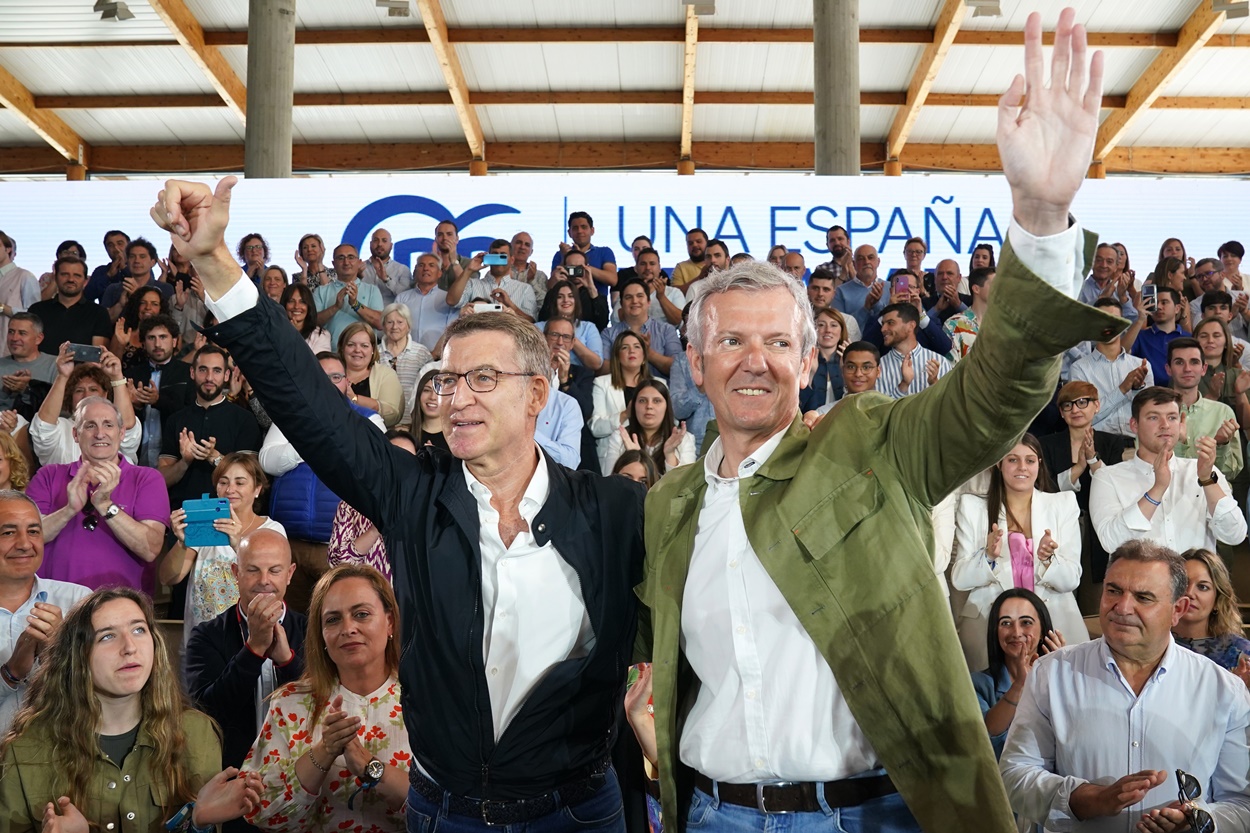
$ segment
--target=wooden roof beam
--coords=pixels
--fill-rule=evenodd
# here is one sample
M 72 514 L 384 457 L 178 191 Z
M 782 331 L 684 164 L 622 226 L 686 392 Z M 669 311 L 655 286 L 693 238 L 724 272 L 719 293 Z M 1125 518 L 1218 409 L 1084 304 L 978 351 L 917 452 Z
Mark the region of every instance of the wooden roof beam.
M 62 157 L 72 163 L 88 166 L 91 148 L 72 128 L 53 112 L 39 109 L 31 92 L 14 76 L 0 66 L 0 103 L 20 119 Z
M 1158 55 L 1129 91 L 1125 107 L 1112 113 L 1101 125 L 1096 140 L 1093 158 L 1096 162 L 1105 158 L 1122 140 L 1135 120 L 1153 104 L 1166 86 L 1210 39 L 1225 21 L 1225 12 L 1214 12 L 1211 0 L 1202 0 L 1179 31 L 1177 45 L 1167 49 Z
M 164 22 L 174 36 L 204 73 L 218 93 L 242 123 L 246 123 L 246 90 L 242 82 L 216 46 L 206 44 L 203 28 L 182 0 L 148 0 L 151 7 Z
M 693 136 L 693 113 L 695 101 L 695 75 L 698 39 L 699 35 L 699 21 L 693 4 L 685 6 L 686 16 L 684 36 L 684 50 L 682 104 L 680 146 L 680 161 L 684 162 L 691 159 Z
M 681 148 L 674 142 L 505 142 L 491 144 L 492 164 L 495 168 L 673 169 Z M 464 142 L 447 143 L 294 145 L 293 165 L 296 171 L 465 170 L 472 159 Z M 92 170 L 101 174 L 241 172 L 244 158 L 243 144 L 230 145 L 98 146 L 92 152 Z M 1241 175 L 1250 173 L 1250 148 L 1223 148 L 1132 147 L 1115 149 L 1106 159 L 1106 171 L 1113 173 Z M 693 142 L 693 157 L 703 169 L 782 170 L 810 170 L 814 160 L 813 142 Z M 944 145 L 909 143 L 906 148 L 906 166 L 913 170 L 996 171 L 1001 167 L 993 144 Z M 47 146 L 5 147 L 0 154 L 0 173 L 61 173 L 66 159 Z M 867 142 L 860 146 L 864 170 L 880 170 L 885 160 L 883 143 Z
M 457 54 L 448 37 L 448 29 L 441 6 L 440 0 L 416 0 L 429 40 L 441 69 L 468 145 L 474 159 L 485 160 L 485 138 L 476 111 L 470 101 L 470 95 Z
M 472 106 L 559 105 L 683 105 L 683 90 L 556 90 L 552 91 L 473 91 L 468 94 Z M 35 108 L 42 110 L 71 109 L 98 109 L 209 108 L 226 106 L 217 94 L 181 94 L 36 95 L 33 99 Z M 426 91 L 358 92 L 312 92 L 294 93 L 294 107 L 372 106 L 452 106 L 453 100 L 447 90 Z M 695 90 L 694 105 L 813 105 L 815 96 L 809 91 L 733 91 Z M 1250 97 L 1160 97 L 1154 104 L 1155 109 L 1250 109 Z M 991 94 L 929 93 L 924 104 L 931 107 L 995 107 L 999 96 Z M 908 100 L 906 91 L 867 91 L 860 94 L 861 106 L 904 106 Z M 1122 95 L 1104 95 L 1103 108 L 1123 108 L 1128 97 Z
M 899 159 L 922 108 L 958 32 L 966 13 L 965 0 L 945 0 L 935 28 L 933 40 L 924 50 L 908 89 L 907 101 L 897 112 L 886 141 L 887 160 L 894 161 Z

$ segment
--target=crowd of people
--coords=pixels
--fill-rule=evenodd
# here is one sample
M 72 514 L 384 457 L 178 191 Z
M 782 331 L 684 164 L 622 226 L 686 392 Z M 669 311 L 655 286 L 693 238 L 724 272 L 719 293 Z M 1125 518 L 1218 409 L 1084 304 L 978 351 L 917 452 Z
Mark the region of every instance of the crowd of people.
M 827 229 L 828 261 L 808 269 L 802 252 L 775 245 L 761 261 L 691 228 L 684 260 L 666 267 L 648 237 L 634 239 L 628 267 L 595 241 L 593 218 L 577 210 L 548 265 L 525 230 L 469 252 L 446 220 L 411 267 L 394 259 L 389 231 L 374 230 L 367 253 L 309 232 L 286 268 L 259 232 L 225 244 L 230 186 L 168 182 L 151 215 L 174 241 L 164 260 L 149 240 L 110 230 L 94 270 L 83 245 L 68 239 L 44 276 L 16 267 L 16 241 L 0 232 L 0 622 L 0 802 L 4 830 L 208 829 L 481 831 L 500 824 L 550 831 L 678 828 L 760 829 L 772 812 L 796 813 L 796 830 L 997 830 L 1035 823 L 1052 830 L 1250 830 L 1250 652 L 1226 560 L 1246 536 L 1250 308 L 1236 240 L 1195 261 L 1178 239 L 1163 242 L 1153 271 L 1138 277 L 1122 244 L 1099 244 L 1071 275 L 1058 268 L 1082 237 L 1067 215 L 1099 99 L 1084 96 L 1084 36 L 1064 12 L 1050 88 L 1032 65 L 1028 105 L 1071 141 L 1039 146 L 1027 119 L 999 133 L 1016 207 L 1008 247 L 926 266 L 927 242 L 908 239 L 896 269 L 839 225 Z M 1030 19 L 1027 49 L 1040 56 L 1040 24 Z M 153 598 L 181 628 L 162 627 Z M 1101 61 L 1087 66 L 1096 93 Z

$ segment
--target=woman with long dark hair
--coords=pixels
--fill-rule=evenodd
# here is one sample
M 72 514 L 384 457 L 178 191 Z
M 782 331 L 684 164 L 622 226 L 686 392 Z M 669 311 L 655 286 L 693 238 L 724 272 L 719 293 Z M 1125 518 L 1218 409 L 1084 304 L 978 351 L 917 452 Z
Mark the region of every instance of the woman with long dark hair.
M 693 436 L 687 433 L 684 422 L 678 425 L 673 415 L 671 399 L 666 385 L 658 380 L 648 380 L 640 384 L 628 408 L 629 414 L 628 422 L 608 437 L 600 463 L 604 476 L 611 474 L 619 457 L 627 450 L 640 450 L 651 456 L 658 472 L 662 475 L 669 469 L 694 462 L 696 455 Z
M 1028 433 L 991 471 L 987 496 L 968 494 L 960 498 L 956 524 L 956 547 L 950 582 L 954 589 L 968 591 L 968 599 L 957 620 L 960 639 L 971 671 L 987 667 L 985 634 L 990 606 L 1001 592 L 1019 586 L 1034 592 L 1048 605 L 1057 627 L 1071 643 L 1088 641 L 1088 633 L 1073 594 L 1082 577 L 1079 507 L 1072 492 L 1057 492 L 1046 469 L 1039 441 Z
M 71 608 L 44 648 L 20 710 L 3 742 L 0 775 L 0 829 L 10 833 L 44 830 L 157 830 L 181 812 L 179 821 L 203 828 L 238 817 L 259 804 L 257 776 L 233 777 L 239 772 L 233 768 L 220 772 L 221 748 L 214 722 L 191 707 L 181 689 L 148 598 L 132 588 L 118 587 L 95 591 Z
M 1001 754 L 1007 732 L 1015 715 L 1028 676 L 1036 659 L 1066 645 L 1062 633 L 1054 629 L 1048 607 L 1036 594 L 1026 589 L 1017 587 L 1002 592 L 994 601 L 990 609 L 985 637 L 988 664 L 985 670 L 972 672 L 972 680 L 996 757 Z
M 288 319 L 304 339 L 315 355 L 322 352 L 330 352 L 332 348 L 330 333 L 324 328 L 316 324 L 317 310 L 311 289 L 305 283 L 291 283 L 283 290 L 279 303 L 287 313 Z
M 584 319 L 581 299 L 576 287 L 569 280 L 559 280 L 548 290 L 538 314 L 539 325 L 554 317 L 568 318 L 574 324 L 574 341 L 570 348 L 570 363 L 583 365 L 598 372 L 605 358 L 601 355 L 602 340 L 597 329 L 592 321 Z

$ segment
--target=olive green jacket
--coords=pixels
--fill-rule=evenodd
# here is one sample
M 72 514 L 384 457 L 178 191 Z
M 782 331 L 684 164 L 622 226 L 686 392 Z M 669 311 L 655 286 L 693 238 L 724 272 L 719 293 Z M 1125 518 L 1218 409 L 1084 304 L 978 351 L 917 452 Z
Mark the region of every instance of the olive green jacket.
M 98 752 L 87 801 L 75 805 L 97 830 L 118 833 L 163 833 L 165 821 L 180 809 L 182 802 L 174 803 L 161 775 L 151 771 L 155 754 L 155 741 L 146 726 L 141 726 L 133 749 L 120 765 Z M 45 806 L 66 792 L 67 785 L 52 760 L 50 742 L 45 732 L 35 729 L 23 734 L 6 748 L 0 771 L 0 829 L 6 833 L 27 833 L 41 830 Z M 209 717 L 197 711 L 186 710 L 183 721 L 186 738 L 185 756 L 192 792 L 196 792 L 221 770 L 221 748 L 214 724 Z
M 956 634 L 949 605 L 933 566 L 930 508 L 969 478 L 1001 459 L 1055 392 L 1061 353 L 1081 340 L 1109 338 L 1127 323 L 1064 296 L 1022 266 L 1005 245 L 990 306 L 971 354 L 928 391 L 895 401 L 877 393 L 858 394 L 840 402 L 810 433 L 797 416 L 773 455 L 740 485 L 740 505 L 753 549 L 830 666 L 856 720 L 926 833 L 1015 830 L 1013 819 Z M 678 764 L 678 741 L 699 684 L 679 648 L 682 599 L 706 484 L 702 460 L 665 476 L 646 498 L 646 575 L 636 591 L 645 607 L 640 617 L 638 655 L 653 661 L 653 695 L 664 817 L 681 825 L 678 782 L 689 772 Z M 1087 261 L 1095 238 L 1086 234 Z

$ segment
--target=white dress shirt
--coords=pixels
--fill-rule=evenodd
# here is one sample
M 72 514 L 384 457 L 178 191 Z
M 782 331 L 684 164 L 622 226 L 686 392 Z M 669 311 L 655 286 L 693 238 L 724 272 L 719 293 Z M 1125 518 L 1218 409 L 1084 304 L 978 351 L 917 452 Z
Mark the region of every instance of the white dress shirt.
M 44 602 L 58 606 L 64 615 L 76 603 L 92 591 L 88 588 L 79 584 L 35 577 L 29 598 L 13 612 L 0 606 L 0 664 L 7 663 L 15 648 L 17 640 L 26 629 L 28 618 L 36 602 Z M 13 689 L 0 677 L 0 736 L 7 733 L 13 718 L 21 706 L 27 686 L 26 682 Z
M 781 442 L 785 431 L 778 432 L 740 465 L 735 478 L 722 478 L 716 473 L 724 457 L 719 437 L 703 458 L 708 489 L 700 512 L 682 604 L 681 647 L 701 683 L 695 704 L 682 731 L 679 748 L 681 760 L 714 780 L 742 783 L 776 780 L 831 781 L 876 768 L 878 758 L 851 713 L 828 664 L 757 557 L 747 536 L 740 504 L 740 491 Z
M 1219 473 L 1219 485 L 1225 495 L 1217 504 L 1214 512 L 1209 514 L 1203 488 L 1198 485 L 1197 460 L 1173 456 L 1170 462 L 1171 482 L 1150 521 L 1143 514 L 1137 503 L 1154 483 L 1153 466 L 1135 455 L 1127 461 L 1112 465 L 1104 465 L 1093 474 L 1090 499 L 1090 519 L 1104 550 L 1111 552 L 1128 540 L 1144 538 L 1179 552 L 1198 547 L 1215 550 L 1216 541 L 1231 544 L 1238 544 L 1246 537 L 1247 523 L 1231 494 L 1227 480 Z
M 60 416 L 55 424 L 47 423 L 36 414 L 29 425 L 29 435 L 34 453 L 43 466 L 72 463 L 80 459 L 82 451 L 74 437 L 73 419 Z M 130 429 L 125 429 L 120 442 L 120 451 L 130 463 L 138 465 L 137 456 L 142 437 L 142 421 L 136 416 L 135 424 Z
M 1103 637 L 1039 658 L 1028 678 L 1000 760 L 1000 768 L 1013 810 L 1024 819 L 1043 823 L 1048 831 L 1078 831 L 1082 833 L 1130 833 L 1147 811 L 1177 800 L 1176 768 L 1192 774 L 1202 783 L 1203 797 L 1220 831 L 1244 830 L 1250 818 L 1250 746 L 1250 697 L 1243 682 L 1210 660 L 1171 642 L 1156 670 L 1137 696 L 1123 677 Z M 1115 816 L 1078 821 L 1069 804 L 1071 793 L 1088 782 L 1106 786 L 1126 775 L 1147 769 L 1165 770 L 1168 776 L 1141 801 Z
M 1101 406 L 1093 421 L 1093 427 L 1098 430 L 1125 436 L 1133 436 L 1129 425 L 1133 397 L 1139 392 L 1131 388 L 1127 393 L 1121 391 L 1120 387 L 1129 373 L 1141 367 L 1144 359 L 1131 355 L 1122 349 L 1115 361 L 1109 361 L 1099 350 L 1095 349 L 1071 365 L 1069 372 L 1069 380 L 1090 382 L 1098 389 Z M 1148 362 L 1142 388 L 1154 385 L 1153 372 Z
M 549 478 L 544 455 L 540 448 L 538 465 L 520 502 L 519 512 L 529 528 L 519 533 L 510 546 L 505 547 L 498 529 L 500 515 L 490 503 L 491 493 L 464 465 L 464 474 L 479 513 L 483 608 L 485 625 L 483 652 L 496 741 L 536 687 L 556 663 L 587 654 L 593 636 L 578 574 L 549 541 L 545 546 L 538 546 L 532 533 L 533 520 L 549 496 Z
M 267 431 L 258 454 L 258 462 L 264 472 L 270 476 L 275 478 L 290 472 L 302 463 L 303 459 L 290 441 L 275 423 Z M 373 424 L 382 432 L 386 431 L 385 423 L 380 415 L 375 412 L 368 417 L 368 421 Z
M 514 280 L 506 275 L 497 281 L 493 276 L 488 273 L 483 277 L 471 277 L 462 293 L 460 300 L 455 306 L 459 309 L 476 300 L 491 302 L 491 293 L 498 289 L 505 291 L 513 303 L 532 319 L 537 316 L 538 308 L 534 291 L 529 284 Z

